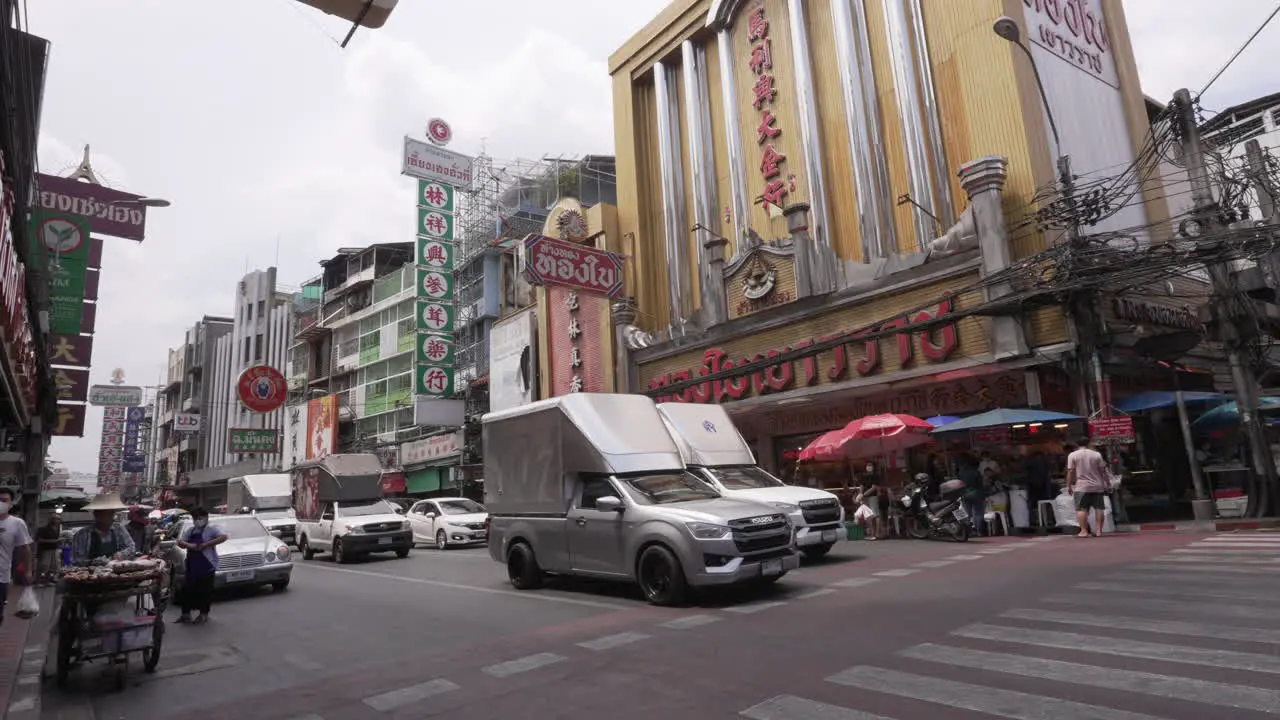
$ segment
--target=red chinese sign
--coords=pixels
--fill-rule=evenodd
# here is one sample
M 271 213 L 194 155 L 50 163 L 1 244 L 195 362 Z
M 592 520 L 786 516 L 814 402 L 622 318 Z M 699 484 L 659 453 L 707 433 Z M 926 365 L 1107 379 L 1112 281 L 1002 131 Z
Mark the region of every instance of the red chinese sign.
M 550 287 L 547 294 L 548 306 L 548 331 L 547 338 L 550 360 L 549 396 L 559 396 L 575 392 L 604 392 L 607 367 L 603 344 L 609 340 L 602 330 L 603 320 L 609 311 L 610 301 L 604 295 L 582 293 L 563 287 Z
M 237 383 L 237 395 L 241 403 L 252 412 L 265 413 L 271 412 L 283 405 L 287 395 L 287 383 L 280 371 L 272 367 L 264 365 L 248 367 L 240 376 Z
M 558 285 L 613 297 L 621 291 L 623 282 L 623 257 L 618 254 L 560 241 L 541 235 L 532 235 L 524 241 L 527 257 L 526 273 L 533 284 L 544 285 Z
M 0 200 L 0 329 L 3 333 L 4 353 L 18 384 L 20 402 L 28 411 L 35 407 L 37 379 L 37 351 L 28 312 L 26 285 L 26 269 L 16 252 L 10 227 L 12 202 L 12 192 L 6 188 Z
M 1129 444 L 1135 442 L 1135 432 L 1133 419 L 1127 416 L 1104 418 L 1090 418 L 1089 423 L 1089 433 L 1091 440 L 1100 444 Z
M 666 374 L 648 382 L 648 391 L 659 391 L 672 383 L 703 377 L 749 363 L 779 357 L 785 353 L 811 346 L 817 342 L 826 342 L 848 337 L 848 342 L 837 345 L 830 351 L 830 365 L 824 369 L 826 380 L 833 382 L 844 380 L 851 372 L 861 377 L 871 376 L 882 369 L 880 339 L 862 339 L 874 332 L 902 329 L 895 337 L 901 366 L 908 367 L 915 364 L 913 336 L 920 335 L 922 353 L 929 362 L 944 362 L 959 348 L 958 327 L 953 323 L 929 330 L 910 331 L 911 324 L 928 321 L 951 312 L 953 306 L 951 298 L 940 301 L 935 312 L 922 312 L 888 321 L 869 329 L 843 332 L 809 339 L 734 362 L 722 348 L 710 348 L 704 352 L 701 367 Z M 753 395 L 783 392 L 798 385 L 817 386 L 823 377 L 816 354 L 800 360 L 782 362 L 743 376 L 705 382 L 656 397 L 658 402 L 673 401 L 705 403 L 739 400 Z M 854 363 L 849 357 L 847 346 L 861 343 L 864 357 Z
M 779 151 L 773 143 L 781 134 L 776 117 L 770 109 L 774 104 L 777 96 L 772 69 L 772 47 L 769 35 L 769 23 L 762 5 L 749 13 L 747 20 L 747 40 L 753 43 L 747 64 L 755 77 L 752 87 L 753 107 L 761 113 L 756 133 L 757 144 L 763 147 L 760 166 L 761 175 L 765 183 L 761 199 L 764 203 L 781 209 L 786 195 L 795 188 L 792 176 L 783 177 L 786 155 Z

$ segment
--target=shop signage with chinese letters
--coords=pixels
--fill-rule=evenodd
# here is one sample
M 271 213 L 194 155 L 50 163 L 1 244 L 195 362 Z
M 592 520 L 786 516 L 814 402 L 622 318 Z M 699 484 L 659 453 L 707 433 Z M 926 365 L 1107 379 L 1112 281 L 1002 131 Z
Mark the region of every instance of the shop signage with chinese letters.
M 548 398 L 576 392 L 605 392 L 608 369 L 603 344 L 608 341 L 602 329 L 604 318 L 608 317 L 610 302 L 606 295 L 584 292 L 561 286 L 547 287 L 547 327 Z
M 623 283 L 623 258 L 618 254 L 553 239 L 543 235 L 532 235 L 524 241 L 527 257 L 527 275 L 531 283 L 539 285 L 558 285 L 585 292 L 598 293 L 612 298 L 621 291 Z
M 920 350 L 926 363 L 940 363 L 950 359 L 960 346 L 958 326 L 953 323 L 912 332 L 911 326 L 951 312 L 954 302 L 949 298 L 939 301 L 934 310 L 904 315 L 864 330 L 839 332 L 757 352 L 748 357 L 733 358 L 721 347 L 705 349 L 698 367 L 667 373 L 649 380 L 646 387 L 650 391 L 658 391 L 670 384 L 708 375 L 749 363 L 772 358 L 822 342 L 848 339 L 831 350 L 794 361 L 784 361 L 744 376 L 706 382 L 656 397 L 659 402 L 676 401 L 705 403 L 734 401 L 757 395 L 780 392 L 795 388 L 875 375 L 883 370 L 881 339 L 859 339 L 873 332 L 901 329 L 900 333 L 883 341 L 894 341 L 901 368 L 919 364 L 915 354 L 915 338 L 919 340 Z M 850 357 L 849 347 L 861 347 L 862 359 Z
M 86 402 L 88 397 L 90 372 L 86 369 L 55 368 L 52 372 L 57 390 L 57 397 L 58 401 Z
M 455 393 L 453 346 L 457 317 L 455 271 L 456 185 L 444 177 L 427 178 L 418 174 L 418 211 L 416 274 L 417 317 L 415 394 L 433 397 L 444 397 Z M 431 152 L 442 150 L 436 146 Z
M 462 432 L 452 432 L 402 444 L 400 448 L 400 466 L 405 467 L 418 464 L 437 462 L 460 454 L 463 443 Z
M 64 437 L 83 437 L 87 411 L 87 405 L 58 403 L 57 408 L 57 414 L 50 435 Z
M 74 335 L 52 335 L 50 341 L 49 361 L 51 365 L 80 368 L 90 367 L 92 355 L 93 338 L 88 336 Z
M 762 151 L 759 169 L 765 185 L 761 199 L 767 205 L 780 210 L 784 205 L 785 197 L 794 190 L 794 176 L 789 173 L 783 178 L 787 157 L 774 146 L 782 131 L 778 124 L 778 118 L 772 112 L 777 96 L 772 61 L 772 47 L 769 22 L 762 4 L 747 15 L 747 40 L 753 44 L 746 62 L 755 79 L 752 85 L 753 108 L 761 113 L 756 131 L 756 140 Z
M 1089 419 L 1089 435 L 1091 440 L 1099 444 L 1109 445 L 1120 444 L 1130 444 L 1135 442 L 1135 432 L 1133 420 L 1130 416 L 1117 416 L 1119 417 L 1093 418 Z
M 26 268 L 14 246 L 9 203 L 0 198 L 0 329 L 4 335 L 0 339 L 4 344 L 4 357 L 8 362 L 19 387 L 19 397 L 14 399 L 18 405 L 24 406 L 22 413 L 24 417 L 35 405 L 37 366 L 36 350 L 28 310 L 26 284 Z
M 418 365 L 416 372 L 415 394 L 437 397 L 446 397 L 455 394 L 454 372 L 452 368 L 435 365 L 424 365 Z

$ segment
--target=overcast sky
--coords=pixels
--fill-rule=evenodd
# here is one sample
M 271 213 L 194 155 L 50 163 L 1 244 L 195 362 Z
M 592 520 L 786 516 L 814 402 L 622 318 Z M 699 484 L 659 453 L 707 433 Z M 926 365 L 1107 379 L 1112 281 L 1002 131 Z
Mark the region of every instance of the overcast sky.
M 150 210 L 145 243 L 107 239 L 93 362 L 93 383 L 107 383 L 112 368 L 123 368 L 130 384 L 156 384 L 164 371 L 168 350 L 202 314 L 229 314 L 236 282 L 246 269 L 278 265 L 282 282 L 294 286 L 318 273 L 317 261 L 343 246 L 408 240 L 415 222 L 412 183 L 398 174 L 402 135 L 422 135 L 426 118 L 441 116 L 454 126 L 453 149 L 471 154 L 484 149 L 496 159 L 613 152 L 610 96 L 607 56 L 662 8 L 667 0 L 551 0 L 547 2 L 402 0 L 384 29 L 358 32 L 346 51 L 337 47 L 346 25 L 291 0 L 128 0 L 61 0 L 29 3 L 31 31 L 53 42 L 40 141 L 41 172 L 65 175 L 79 162 L 83 144 L 92 144 L 94 165 L 107 185 L 171 200 L 172 208 Z M 1180 86 L 1198 90 L 1273 8 L 1276 0 L 1125 0 L 1145 92 L 1164 99 Z M 1279 90 L 1266 48 L 1280 40 L 1277 21 L 1204 96 L 1204 107 L 1216 109 Z M 53 456 L 74 470 L 95 472 L 102 411 L 91 409 L 83 439 L 55 439 Z

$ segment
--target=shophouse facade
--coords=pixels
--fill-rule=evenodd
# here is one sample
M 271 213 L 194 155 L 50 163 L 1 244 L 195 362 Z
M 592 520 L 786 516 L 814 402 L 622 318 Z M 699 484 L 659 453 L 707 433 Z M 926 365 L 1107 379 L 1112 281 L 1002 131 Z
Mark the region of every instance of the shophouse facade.
M 665 399 L 726 404 L 766 467 L 779 471 L 786 457 L 820 433 L 874 412 L 961 415 L 999 407 L 1035 406 L 1086 413 L 1072 387 L 1073 332 L 1061 306 L 1019 302 L 1021 288 L 983 281 L 1062 239 L 1027 226 L 1037 189 L 1054 184 L 1056 155 L 1069 154 L 1079 174 L 1133 162 L 1150 128 L 1119 0 L 1063 3 L 1000 1 L 952 3 L 905 0 L 758 1 L 682 0 L 673 3 L 611 57 L 618 161 L 617 251 L 627 256 L 627 300 L 613 304 L 620 387 Z M 1137 226 L 1168 216 L 1159 192 L 1143 185 L 1136 201 L 1094 229 Z M 988 29 L 1003 14 L 1017 22 L 1046 86 L 1043 100 L 1025 54 Z M 736 366 L 778 358 L 749 375 L 698 381 Z M 1047 99 L 1062 139 L 1057 144 L 1043 109 Z
M 155 425 L 150 456 L 154 465 L 151 476 L 157 485 L 176 485 L 182 483 L 188 472 L 210 467 L 214 444 L 204 422 L 212 417 L 215 383 L 211 381 L 215 364 L 215 351 L 219 341 L 234 330 L 233 318 L 206 315 L 185 332 L 182 344 L 168 350 L 167 372 L 162 387 L 158 388 L 155 406 Z

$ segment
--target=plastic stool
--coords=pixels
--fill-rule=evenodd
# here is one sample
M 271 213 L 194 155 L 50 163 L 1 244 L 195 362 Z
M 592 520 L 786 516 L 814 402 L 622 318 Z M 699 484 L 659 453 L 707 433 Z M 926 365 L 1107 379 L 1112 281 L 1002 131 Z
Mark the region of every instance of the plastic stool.
M 1049 528 L 1057 525 L 1054 507 L 1054 501 L 1050 500 L 1041 500 L 1037 502 L 1037 518 L 1039 527 L 1047 531 Z
M 1010 534 L 1011 523 L 1007 512 L 991 512 L 985 514 L 984 518 L 986 523 L 988 536 L 994 535 L 995 526 L 998 519 L 1000 528 L 1000 534 L 1006 536 Z

